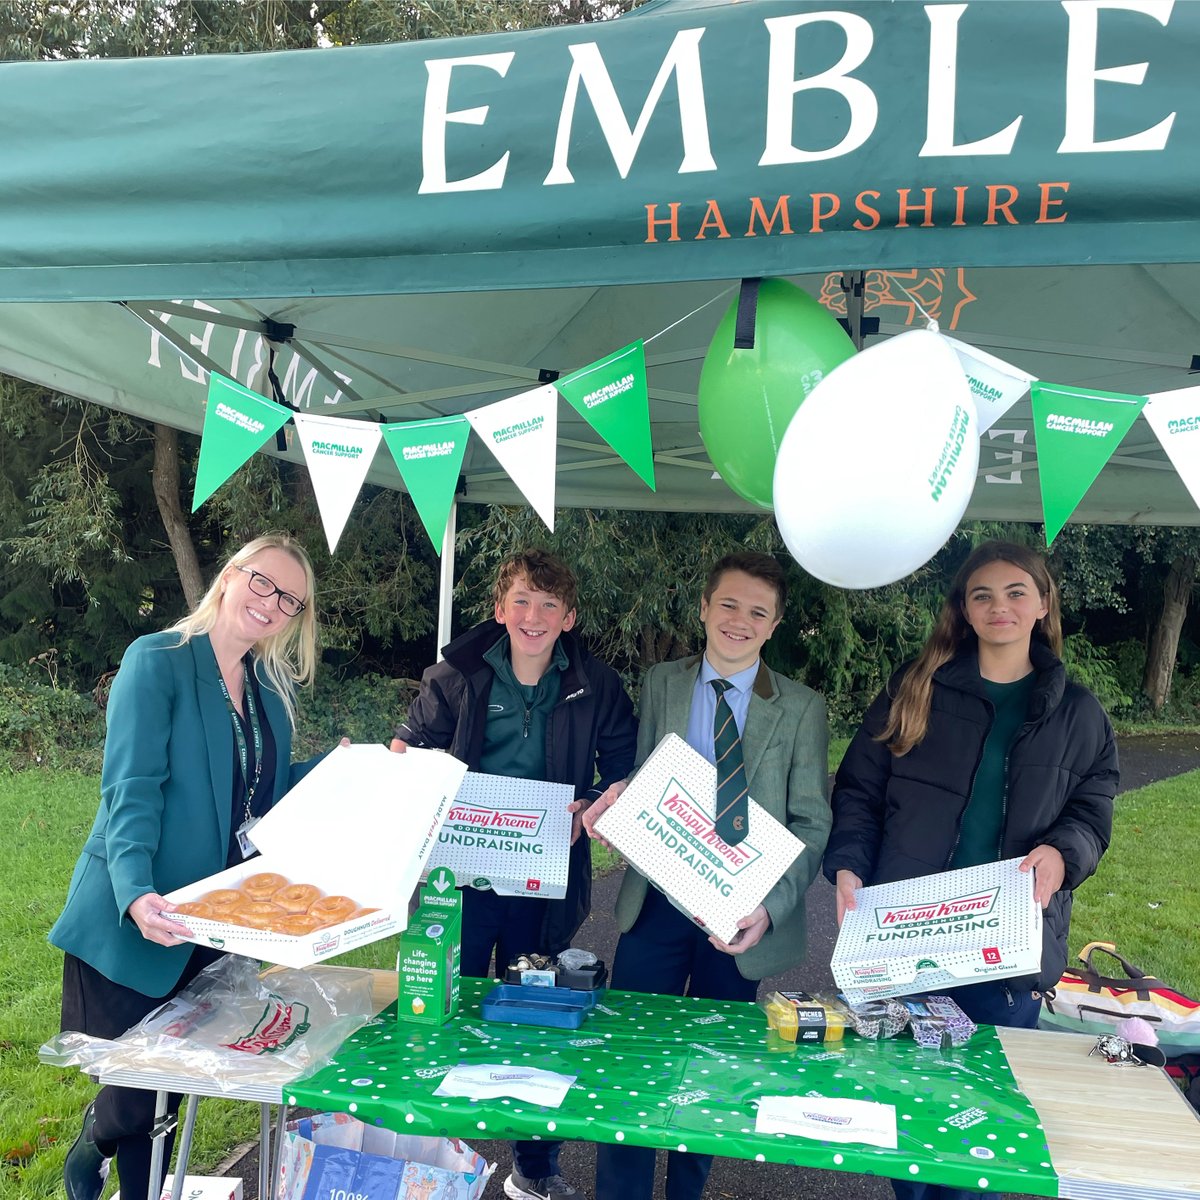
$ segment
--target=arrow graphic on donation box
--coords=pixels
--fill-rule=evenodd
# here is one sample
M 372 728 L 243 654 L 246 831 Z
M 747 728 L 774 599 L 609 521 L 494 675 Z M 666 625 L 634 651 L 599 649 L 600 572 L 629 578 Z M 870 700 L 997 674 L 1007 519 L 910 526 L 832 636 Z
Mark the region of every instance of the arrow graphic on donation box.
M 434 888 L 442 895 L 450 888 L 454 886 L 454 879 L 444 867 L 436 875 L 431 877 L 429 881 Z

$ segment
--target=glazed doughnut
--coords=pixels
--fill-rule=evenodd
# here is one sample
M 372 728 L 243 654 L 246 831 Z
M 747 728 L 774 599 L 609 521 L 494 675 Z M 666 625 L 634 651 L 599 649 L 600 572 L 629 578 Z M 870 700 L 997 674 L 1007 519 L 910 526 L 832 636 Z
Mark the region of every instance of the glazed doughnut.
M 245 901 L 242 905 L 231 911 L 227 919 L 230 923 L 250 928 L 264 930 L 277 930 L 280 922 L 287 914 L 278 906 L 266 901 Z
M 310 914 L 320 919 L 322 928 L 341 923 L 349 918 L 358 907 L 357 903 L 349 897 L 342 895 L 329 895 L 316 900 L 309 909 Z
M 380 911 L 380 909 L 375 907 L 363 907 L 355 910 L 348 919 L 359 919 L 371 915 Z
M 240 890 L 252 900 L 259 901 L 271 900 L 272 895 L 288 884 L 288 880 L 278 873 L 266 872 L 253 875 L 244 880 L 240 886 Z
M 202 900 L 177 904 L 174 911 L 183 915 L 212 920 L 222 920 L 221 914 L 211 904 Z
M 207 904 L 216 910 L 229 910 L 238 906 L 244 902 L 246 898 L 241 891 L 233 889 L 217 889 L 200 897 L 199 902 Z
M 294 936 L 302 936 L 313 932 L 321 927 L 321 919 L 308 913 L 289 913 L 282 917 L 274 928 L 281 933 Z
M 270 901 L 292 914 L 301 914 L 306 913 L 314 902 L 320 898 L 322 892 L 312 884 L 287 884 L 271 894 Z

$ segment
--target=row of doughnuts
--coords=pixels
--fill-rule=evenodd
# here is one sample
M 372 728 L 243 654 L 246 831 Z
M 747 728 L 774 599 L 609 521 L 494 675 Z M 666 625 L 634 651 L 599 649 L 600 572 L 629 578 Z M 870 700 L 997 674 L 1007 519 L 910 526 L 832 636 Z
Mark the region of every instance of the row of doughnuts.
M 301 936 L 379 910 L 361 907 L 346 895 L 324 895 L 315 885 L 291 882 L 279 873 L 263 872 L 248 877 L 238 888 L 224 888 L 211 891 L 196 900 L 179 904 L 176 908 L 178 913 L 245 927 L 296 936 Z

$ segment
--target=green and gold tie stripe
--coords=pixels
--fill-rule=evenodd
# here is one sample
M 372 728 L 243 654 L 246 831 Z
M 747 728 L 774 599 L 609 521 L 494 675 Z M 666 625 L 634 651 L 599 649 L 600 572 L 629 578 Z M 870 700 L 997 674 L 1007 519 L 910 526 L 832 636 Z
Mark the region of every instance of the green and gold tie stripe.
M 727 679 L 716 679 L 709 681 L 717 695 L 714 722 L 714 754 L 717 770 L 717 798 L 715 824 L 717 834 L 728 844 L 737 844 L 745 838 L 748 828 L 748 789 L 743 758 L 741 740 L 732 710 L 723 694 L 733 686 Z

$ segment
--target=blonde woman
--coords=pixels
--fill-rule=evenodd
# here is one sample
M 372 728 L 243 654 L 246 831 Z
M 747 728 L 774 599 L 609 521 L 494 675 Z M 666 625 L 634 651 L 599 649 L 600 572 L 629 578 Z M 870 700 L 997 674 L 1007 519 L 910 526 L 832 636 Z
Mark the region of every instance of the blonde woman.
M 65 952 L 62 1029 L 115 1038 L 181 989 L 218 955 L 179 939 L 177 926 L 161 915 L 174 909 L 163 895 L 243 861 L 254 850 L 246 838 L 248 828 L 282 796 L 307 768 L 290 764 L 296 688 L 311 683 L 316 660 L 313 571 L 302 546 L 284 535 L 267 535 L 249 542 L 229 559 L 194 612 L 165 632 L 138 638 L 126 651 L 109 696 L 100 808 L 74 872 L 63 912 L 48 937 Z M 154 1092 L 106 1086 L 85 1112 L 83 1129 L 67 1157 L 63 1175 L 69 1200 L 99 1200 L 111 1158 L 116 1156 L 123 1194 L 138 1199 L 148 1193 Z
M 1102 706 L 1086 688 L 1068 681 L 1060 659 L 1061 633 L 1057 588 L 1040 555 L 1014 544 L 990 540 L 973 551 L 957 574 L 933 632 L 917 659 L 900 670 L 869 710 L 838 771 L 832 796 L 833 824 L 823 863 L 824 873 L 837 888 L 838 920 L 855 905 L 856 888 L 1021 856 L 1021 869 L 1035 871 L 1035 898 L 1045 911 L 1042 966 L 1038 976 L 978 983 L 949 993 L 975 1021 L 996 1025 L 1034 1027 L 1038 1019 L 1041 990 L 1055 985 L 1065 965 L 1072 893 L 1095 870 L 1109 843 L 1118 763 L 1113 731 Z M 892 1181 L 901 1200 L 942 1200 L 971 1193 L 912 1182 Z

